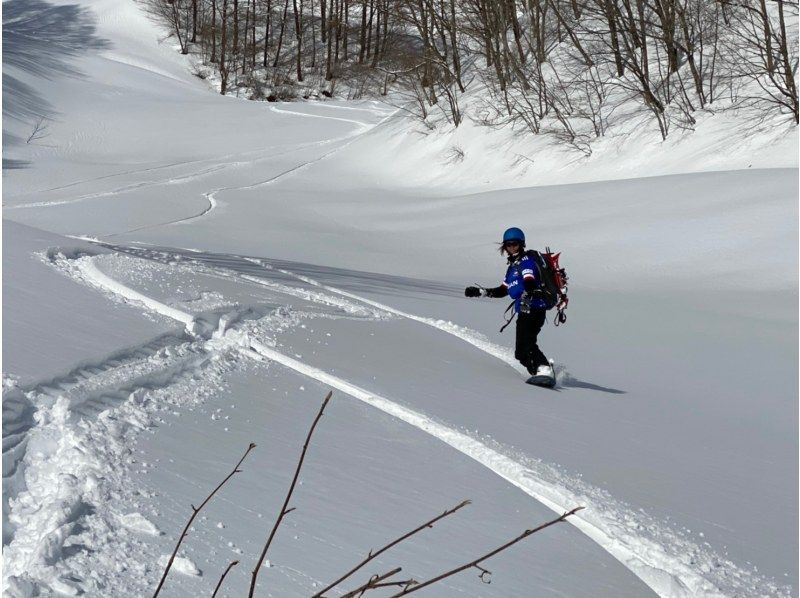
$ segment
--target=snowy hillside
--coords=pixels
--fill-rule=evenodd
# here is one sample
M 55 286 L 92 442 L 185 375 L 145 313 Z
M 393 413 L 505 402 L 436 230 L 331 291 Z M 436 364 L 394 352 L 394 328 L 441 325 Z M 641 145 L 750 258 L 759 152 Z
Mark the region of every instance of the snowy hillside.
M 636 135 L 613 139 L 580 162 L 500 131 L 469 128 L 418 135 L 414 121 L 381 102 L 253 103 L 213 94 L 136 2 L 102 0 L 71 3 L 4 1 L 3 342 L 3 595 L 150 596 L 191 510 L 224 478 L 252 441 L 258 445 L 238 473 L 197 517 L 163 590 L 169 596 L 210 595 L 226 566 L 237 559 L 219 595 L 242 596 L 288 486 L 306 434 L 326 392 L 335 393 L 315 434 L 288 516 L 259 575 L 258 596 L 307 596 L 321 590 L 368 553 L 467 498 L 473 504 L 384 554 L 355 578 L 326 594 L 334 597 L 395 566 L 420 581 L 457 566 L 578 505 L 586 509 L 481 564 L 493 573 L 485 585 L 474 568 L 426 590 L 431 596 L 796 596 L 798 592 L 798 181 L 797 131 L 732 132 L 722 117 L 688 137 L 657 144 Z M 513 329 L 499 334 L 505 302 L 463 298 L 465 284 L 498 285 L 505 268 L 496 243 L 507 226 L 522 226 L 533 246 L 560 249 L 571 277 L 569 319 L 564 327 L 545 326 L 540 345 L 558 363 L 559 385 L 554 392 L 528 386 L 513 353 Z M 522 148 L 535 161 L 527 166 L 513 158 Z

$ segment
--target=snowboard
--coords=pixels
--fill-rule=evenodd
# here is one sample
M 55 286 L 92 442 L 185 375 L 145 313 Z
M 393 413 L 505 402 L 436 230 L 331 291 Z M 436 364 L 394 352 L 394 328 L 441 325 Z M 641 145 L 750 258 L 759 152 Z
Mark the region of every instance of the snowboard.
M 548 388 L 554 388 L 556 385 L 556 381 L 554 377 L 548 376 L 532 376 L 526 380 L 526 384 Z
M 553 388 L 556 386 L 555 369 L 555 365 L 553 360 L 549 360 L 554 376 L 533 375 L 526 380 L 527 384 L 548 388 Z

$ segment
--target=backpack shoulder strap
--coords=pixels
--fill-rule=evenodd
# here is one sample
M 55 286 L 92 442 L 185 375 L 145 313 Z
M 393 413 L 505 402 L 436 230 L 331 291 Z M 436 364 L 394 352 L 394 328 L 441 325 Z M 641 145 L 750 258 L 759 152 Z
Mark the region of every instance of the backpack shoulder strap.
M 533 262 L 537 270 L 537 281 L 541 287 L 544 281 L 544 271 L 548 268 L 540 252 L 530 249 L 526 250 L 524 255 L 530 258 Z

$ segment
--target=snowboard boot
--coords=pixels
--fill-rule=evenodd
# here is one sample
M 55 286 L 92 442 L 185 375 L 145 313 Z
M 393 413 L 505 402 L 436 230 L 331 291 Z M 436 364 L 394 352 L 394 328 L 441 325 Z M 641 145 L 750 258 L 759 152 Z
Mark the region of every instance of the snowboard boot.
M 545 365 L 539 365 L 536 371 L 535 376 L 540 376 L 554 378 L 554 372 L 553 367 L 549 364 Z
M 551 388 L 555 387 L 556 381 L 554 371 L 552 364 L 547 364 L 536 367 L 535 370 L 536 370 L 526 382 L 533 385 Z

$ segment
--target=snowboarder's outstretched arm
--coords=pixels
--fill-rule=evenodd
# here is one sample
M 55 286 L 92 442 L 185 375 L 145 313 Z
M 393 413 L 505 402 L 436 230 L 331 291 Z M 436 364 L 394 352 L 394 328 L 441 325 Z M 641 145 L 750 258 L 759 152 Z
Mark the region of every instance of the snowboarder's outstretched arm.
M 465 289 L 465 297 L 480 297 L 485 296 L 493 298 L 500 298 L 508 296 L 508 291 L 505 284 L 501 284 L 500 286 L 493 288 L 483 288 L 475 286 L 470 286 Z
M 465 297 L 479 297 L 502 298 L 509 295 L 507 284 L 504 283 L 499 286 L 492 288 L 486 288 L 475 286 L 470 286 L 465 289 Z M 523 286 L 524 292 L 531 296 L 535 296 L 541 292 L 538 288 L 534 277 L 526 277 L 523 281 Z

